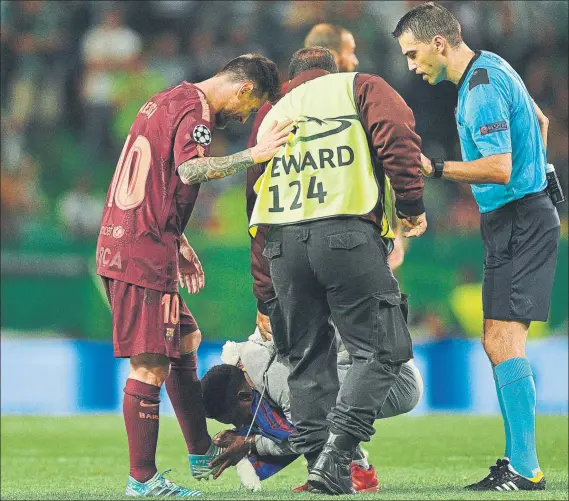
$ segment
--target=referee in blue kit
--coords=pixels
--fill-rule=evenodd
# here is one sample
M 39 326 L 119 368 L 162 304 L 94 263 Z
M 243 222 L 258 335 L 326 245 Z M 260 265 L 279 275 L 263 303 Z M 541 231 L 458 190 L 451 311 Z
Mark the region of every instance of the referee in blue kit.
M 422 171 L 425 176 L 447 179 L 470 184 L 481 213 L 481 231 L 485 247 L 483 293 L 484 326 L 482 344 L 491 362 L 506 435 L 505 457 L 490 468 L 490 474 L 478 483 L 466 487 L 471 490 L 545 490 L 545 479 L 537 458 L 535 438 L 535 416 L 536 392 L 531 367 L 525 355 L 525 348 L 530 321 L 547 321 L 555 272 L 560 226 L 558 214 L 550 197 L 546 175 L 546 150 L 547 120 L 533 101 L 520 77 L 504 59 L 490 52 L 472 50 L 463 42 L 459 21 L 444 7 L 430 2 L 416 7 L 402 17 L 393 33 L 398 40 L 410 70 L 420 75 L 432 86 L 446 79 L 458 86 L 456 118 L 464 162 L 422 158 Z

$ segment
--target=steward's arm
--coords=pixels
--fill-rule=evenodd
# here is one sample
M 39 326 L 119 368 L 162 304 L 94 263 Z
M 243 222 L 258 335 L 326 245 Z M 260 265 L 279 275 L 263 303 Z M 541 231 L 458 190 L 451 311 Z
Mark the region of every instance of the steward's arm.
M 423 197 L 424 184 L 421 173 L 421 138 L 415 131 L 415 120 L 412 112 L 400 95 L 380 77 L 367 74 L 358 74 L 355 85 L 355 102 L 364 129 L 373 148 L 373 153 L 382 162 L 385 172 L 389 178 L 396 197 L 395 204 L 398 212 L 410 216 L 417 216 L 425 212 Z

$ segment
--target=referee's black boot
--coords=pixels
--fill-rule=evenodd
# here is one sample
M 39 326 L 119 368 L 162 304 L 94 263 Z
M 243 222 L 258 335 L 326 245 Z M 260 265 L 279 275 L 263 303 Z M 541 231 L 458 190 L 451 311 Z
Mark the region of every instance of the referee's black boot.
M 491 466 L 489 475 L 480 481 L 466 486 L 465 489 L 475 491 L 523 491 L 546 490 L 546 480 L 541 471 L 535 479 L 529 479 L 521 476 L 510 467 L 509 460 L 505 459 L 498 459 L 495 466 Z
M 315 462 L 309 470 L 308 481 L 308 491 L 314 493 L 319 493 L 331 495 L 335 495 L 356 494 L 352 484 L 351 464 L 358 441 L 349 435 L 330 433 L 329 438 L 322 451 Z

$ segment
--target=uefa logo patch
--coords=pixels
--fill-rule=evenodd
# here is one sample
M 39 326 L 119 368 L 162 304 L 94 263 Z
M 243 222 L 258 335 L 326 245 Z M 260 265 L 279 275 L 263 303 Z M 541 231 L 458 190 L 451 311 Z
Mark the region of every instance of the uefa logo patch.
M 501 122 L 496 122 L 482 126 L 480 127 L 480 131 L 481 135 L 486 135 L 493 132 L 503 131 L 508 130 L 508 123 L 505 121 L 499 121 Z
M 206 146 L 210 144 L 212 140 L 212 136 L 211 132 L 208 127 L 202 124 L 198 124 L 194 129 L 192 135 L 193 138 L 199 145 Z

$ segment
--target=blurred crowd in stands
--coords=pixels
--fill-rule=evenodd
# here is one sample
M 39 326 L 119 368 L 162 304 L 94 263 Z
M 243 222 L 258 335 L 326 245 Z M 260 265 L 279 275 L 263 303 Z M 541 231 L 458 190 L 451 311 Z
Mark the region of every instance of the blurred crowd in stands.
M 397 43 L 390 34 L 399 19 L 416 1 L 363 2 L 343 1 L 230 1 L 166 0 L 126 1 L 71 0 L 67 1 L 1 0 L 1 245 L 40 246 L 94 245 L 106 192 L 128 130 L 140 106 L 154 93 L 185 80 L 196 82 L 210 77 L 230 59 L 246 52 L 260 52 L 276 61 L 286 81 L 289 57 L 301 46 L 309 29 L 318 22 L 338 23 L 353 32 L 361 71 L 381 75 L 402 95 L 413 110 L 425 155 L 460 160 L 460 151 L 454 118 L 456 88 L 446 81 L 433 88 L 409 71 Z M 555 165 L 567 194 L 568 169 L 568 3 L 564 1 L 442 1 L 461 21 L 464 39 L 471 48 L 493 51 L 507 59 L 523 78 L 531 94 L 550 120 L 548 158 Z M 244 174 L 203 185 L 190 225 L 191 232 L 200 231 L 228 245 L 247 245 L 244 194 Z M 443 302 L 418 310 L 410 320 L 414 337 L 444 338 L 455 335 L 478 336 L 481 312 L 471 306 L 479 304 L 480 283 L 467 275 L 450 297 L 451 316 L 439 310 Z M 468 185 L 426 180 L 425 200 L 429 217 L 429 234 L 478 234 L 479 214 Z M 211 155 L 225 155 L 244 149 L 252 120 L 244 126 L 234 125 L 215 133 Z M 564 232 L 567 236 L 567 203 L 559 206 Z
M 433 88 L 408 71 L 397 42 L 390 35 L 400 17 L 417 2 L 287 1 L 185 1 L 162 0 L 113 2 L 88 0 L 65 1 L 1 0 L 1 104 L 2 148 L 1 163 L 2 243 L 23 242 L 39 232 L 53 239 L 95 241 L 106 191 L 131 122 L 142 104 L 154 93 L 185 80 L 195 83 L 216 73 L 229 59 L 246 52 L 260 52 L 276 61 L 286 81 L 288 61 L 312 25 L 321 22 L 339 23 L 354 34 L 361 71 L 379 74 L 397 89 L 414 111 L 425 154 L 450 159 L 461 159 L 453 113 L 457 90 L 447 81 Z M 568 119 L 568 2 L 562 1 L 522 2 L 442 1 L 462 22 L 464 39 L 471 48 L 491 50 L 506 58 L 522 76 L 530 92 L 550 120 L 548 159 L 554 164 L 567 191 L 568 149 L 567 123 Z M 427 180 L 425 195 L 431 232 L 478 233 L 479 215 L 468 186 Z M 246 241 L 247 236 L 237 224 L 226 228 L 218 214 L 229 211 L 244 218 L 243 176 L 204 185 L 190 226 L 232 241 Z M 252 121 L 244 126 L 235 125 L 215 133 L 212 156 L 229 154 L 244 148 Z M 559 208 L 566 222 L 567 204 Z

